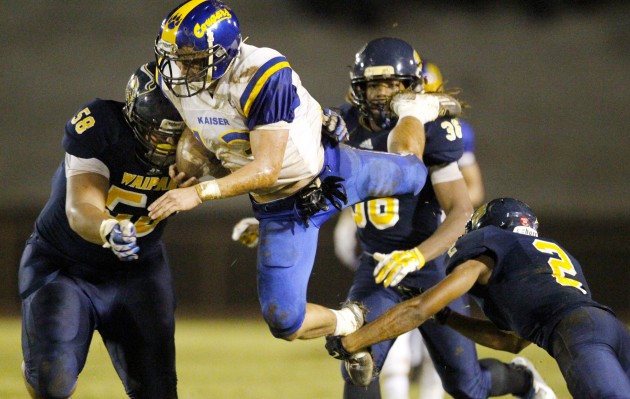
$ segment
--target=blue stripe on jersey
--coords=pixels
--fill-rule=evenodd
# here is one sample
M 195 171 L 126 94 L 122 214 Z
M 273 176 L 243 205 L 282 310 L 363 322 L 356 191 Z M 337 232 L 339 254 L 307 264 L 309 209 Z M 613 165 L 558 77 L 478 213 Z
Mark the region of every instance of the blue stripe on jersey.
M 273 123 L 281 121 L 292 122 L 294 117 L 294 110 L 300 103 L 296 88 L 292 82 L 292 71 L 289 64 L 284 57 L 277 57 L 270 60 L 260 67 L 245 89 L 240 100 L 241 108 L 248 119 L 247 124 L 251 131 L 255 126 Z
M 250 136 L 249 132 L 230 131 L 222 135 L 221 134 L 221 138 L 224 142 L 229 143 L 234 141 L 235 140 L 240 140 L 244 141 L 249 142 L 249 136 Z

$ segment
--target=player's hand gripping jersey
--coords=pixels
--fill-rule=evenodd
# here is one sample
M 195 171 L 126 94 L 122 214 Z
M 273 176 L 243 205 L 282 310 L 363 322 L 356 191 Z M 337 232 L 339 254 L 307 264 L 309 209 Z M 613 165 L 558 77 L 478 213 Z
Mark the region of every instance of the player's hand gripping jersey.
M 225 168 L 235 171 L 253 160 L 248 133 L 258 127 L 266 129 L 289 129 L 289 139 L 278 181 L 272 186 L 254 193 L 260 195 L 270 194 L 291 183 L 316 176 L 322 168 L 324 155 L 321 143 L 322 113 L 319 103 L 304 89 L 298 76 L 292 69 L 284 56 L 272 49 L 242 44 L 231 68 L 215 84 L 210 91 L 206 90 L 190 97 L 183 98 L 175 96 L 160 79 L 162 90 L 178 109 L 188 126 L 202 143 L 215 154 Z

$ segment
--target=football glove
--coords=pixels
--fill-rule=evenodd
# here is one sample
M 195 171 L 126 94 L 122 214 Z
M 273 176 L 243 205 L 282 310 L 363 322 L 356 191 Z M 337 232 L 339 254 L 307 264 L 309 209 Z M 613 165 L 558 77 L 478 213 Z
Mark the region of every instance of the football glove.
M 323 108 L 323 119 L 322 123 L 323 125 L 322 132 L 333 139 L 338 142 L 344 142 L 349 140 L 349 134 L 345 122 L 341 116 L 336 112 L 328 108 Z
M 101 224 L 99 231 L 100 235 L 104 242 L 103 248 L 111 248 L 112 252 L 122 261 L 130 261 L 137 260 L 140 249 L 137 243 L 136 232 L 134 224 L 128 220 L 119 221 L 115 219 L 106 219 Z
M 347 360 L 351 358 L 353 354 L 347 351 L 344 347 L 342 343 L 342 336 L 337 335 L 335 336 L 326 336 L 326 342 L 325 346 L 327 350 L 329 355 L 337 359 L 342 360 Z
M 373 257 L 378 263 L 375 268 L 373 274 L 377 284 L 383 283 L 384 287 L 395 286 L 409 273 L 414 272 L 422 268 L 425 264 L 425 259 L 423 255 L 416 247 L 410 250 L 400 251 L 394 251 L 388 254 L 374 253 Z
M 232 241 L 237 241 L 250 248 L 254 248 L 257 246 L 259 237 L 259 221 L 254 218 L 244 218 L 235 225 L 233 229 L 232 236 Z

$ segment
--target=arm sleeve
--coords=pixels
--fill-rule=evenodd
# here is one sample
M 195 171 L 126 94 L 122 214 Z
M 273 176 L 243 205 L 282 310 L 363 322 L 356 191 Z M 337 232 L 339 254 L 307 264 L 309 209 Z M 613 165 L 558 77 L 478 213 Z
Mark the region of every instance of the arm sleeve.
M 261 66 L 251 79 L 241 97 L 240 104 L 247 119 L 248 129 L 253 130 L 258 126 L 268 126 L 283 121 L 287 123 L 293 122 L 294 116 L 294 111 L 300 104 L 297 88 L 292 84 L 293 72 L 285 58 L 280 56 L 271 59 Z
M 110 176 L 109 170 L 103 162 L 95 158 L 80 158 L 67 153 L 65 154 L 65 174 L 67 179 L 68 177 L 85 173 L 96 173 L 101 175 L 108 179 Z

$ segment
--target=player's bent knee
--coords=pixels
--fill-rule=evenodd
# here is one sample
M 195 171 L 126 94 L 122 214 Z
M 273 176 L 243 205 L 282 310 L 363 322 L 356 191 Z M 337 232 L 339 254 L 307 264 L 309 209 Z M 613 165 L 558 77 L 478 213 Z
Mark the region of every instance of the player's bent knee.
M 282 309 L 277 306 L 271 306 L 267 307 L 263 307 L 263 316 L 265 321 L 268 325 L 273 336 L 280 339 L 291 341 L 297 338 L 297 332 L 303 323 L 305 315 L 304 311 L 301 312 L 295 309 L 287 308 Z
M 61 399 L 70 398 L 76 387 L 78 376 L 78 372 L 76 362 L 72 356 L 59 356 L 57 359 L 40 362 L 34 375 L 24 375 L 27 389 L 32 398 Z

